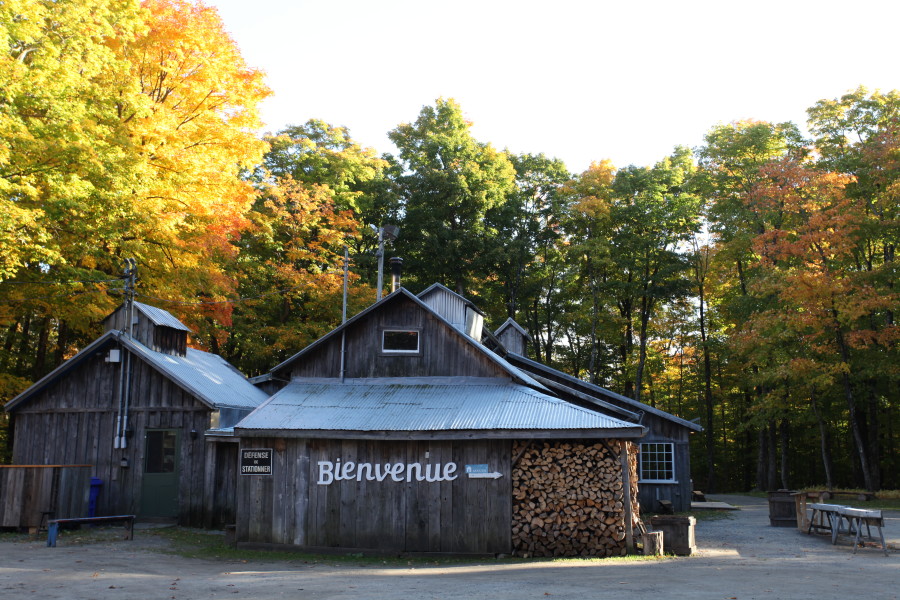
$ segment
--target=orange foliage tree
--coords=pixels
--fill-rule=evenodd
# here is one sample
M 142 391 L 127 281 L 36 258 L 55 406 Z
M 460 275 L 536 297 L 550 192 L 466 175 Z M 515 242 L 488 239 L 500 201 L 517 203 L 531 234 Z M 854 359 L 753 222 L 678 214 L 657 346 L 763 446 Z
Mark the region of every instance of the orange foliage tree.
M 225 266 L 235 255 L 233 242 L 249 223 L 245 215 L 256 193 L 240 172 L 259 162 L 266 145 L 255 136 L 258 102 L 268 94 L 259 71 L 247 67 L 214 9 L 186 0 L 100 0 L 87 4 L 74 0 L 22 0 L 2 4 L 0 74 L 0 200 L 4 231 L 0 236 L 0 280 L 31 281 L 34 285 L 0 284 L 1 371 L 26 381 L 40 376 L 96 334 L 96 324 L 121 298 L 101 293 L 116 283 L 124 257 L 136 257 L 140 265 L 139 293 L 190 302 L 222 297 L 236 288 Z M 204 321 L 209 315 L 180 315 Z M 227 320 L 227 309 L 213 316 Z

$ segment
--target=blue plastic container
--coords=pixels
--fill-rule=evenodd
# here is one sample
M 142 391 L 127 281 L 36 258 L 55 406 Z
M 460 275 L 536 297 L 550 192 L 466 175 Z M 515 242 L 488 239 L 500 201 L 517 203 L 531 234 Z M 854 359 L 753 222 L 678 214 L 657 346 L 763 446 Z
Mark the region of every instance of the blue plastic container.
M 102 479 L 101 479 L 92 476 L 90 484 L 90 491 L 88 513 L 88 517 L 96 517 L 96 505 L 100 490 L 104 483 Z

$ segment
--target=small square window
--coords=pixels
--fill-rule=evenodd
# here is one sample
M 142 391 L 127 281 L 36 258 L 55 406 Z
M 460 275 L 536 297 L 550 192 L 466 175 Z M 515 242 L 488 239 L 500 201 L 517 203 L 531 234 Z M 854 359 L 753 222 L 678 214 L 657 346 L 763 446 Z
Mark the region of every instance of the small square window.
M 402 353 L 413 354 L 419 352 L 419 332 L 414 330 L 385 330 L 383 333 L 383 338 L 382 351 L 388 353 Z
M 675 482 L 674 463 L 674 443 L 642 443 L 640 453 L 640 481 L 647 482 Z

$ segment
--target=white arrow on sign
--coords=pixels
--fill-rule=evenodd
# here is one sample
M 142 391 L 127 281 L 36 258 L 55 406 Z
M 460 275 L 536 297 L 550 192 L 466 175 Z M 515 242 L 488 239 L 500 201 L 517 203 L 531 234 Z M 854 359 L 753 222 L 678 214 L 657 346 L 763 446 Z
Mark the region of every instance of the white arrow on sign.
M 469 473 L 467 474 L 469 478 L 487 478 L 496 479 L 502 477 L 502 474 L 498 472 L 493 472 L 491 473 Z

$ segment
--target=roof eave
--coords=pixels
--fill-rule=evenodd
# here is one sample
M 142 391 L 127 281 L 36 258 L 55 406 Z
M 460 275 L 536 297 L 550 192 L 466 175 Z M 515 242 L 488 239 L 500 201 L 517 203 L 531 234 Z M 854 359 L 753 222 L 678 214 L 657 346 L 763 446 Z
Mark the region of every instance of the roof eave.
M 649 413 L 671 421 L 697 432 L 704 431 L 702 426 L 667 412 L 661 410 L 588 382 L 583 381 L 573 376 L 520 355 L 509 352 L 507 356 L 534 368 L 561 376 L 570 382 L 590 392 L 599 393 Z
M 122 341 L 123 335 L 117 330 L 109 330 L 62 364 L 6 403 L 4 410 L 8 412 L 17 408 L 26 402 L 33 396 L 53 384 L 57 379 L 100 350 L 109 342 L 115 340 Z
M 250 429 L 235 427 L 234 432 L 235 437 L 258 438 L 269 438 L 273 437 L 305 439 L 344 439 L 389 440 L 476 440 L 499 439 L 635 439 L 643 437 L 647 432 L 647 428 L 639 425 L 634 427 L 601 429 L 596 428 L 584 429 L 537 429 L 481 430 L 397 431 L 323 430 L 285 429 L 268 428 L 264 429 Z

